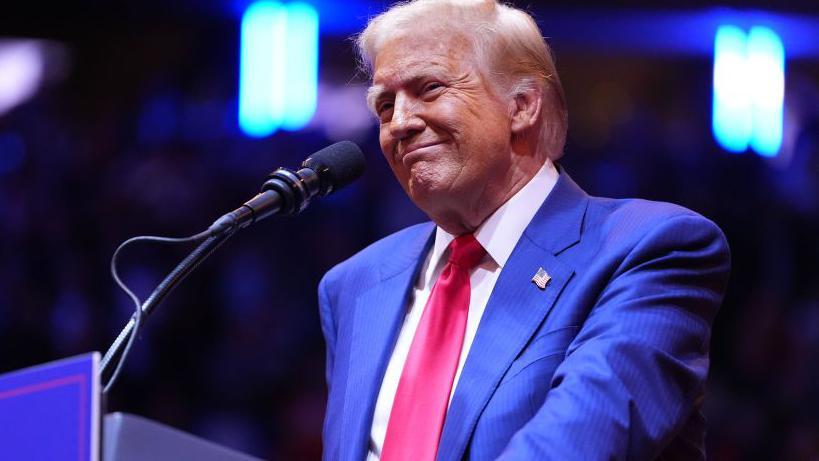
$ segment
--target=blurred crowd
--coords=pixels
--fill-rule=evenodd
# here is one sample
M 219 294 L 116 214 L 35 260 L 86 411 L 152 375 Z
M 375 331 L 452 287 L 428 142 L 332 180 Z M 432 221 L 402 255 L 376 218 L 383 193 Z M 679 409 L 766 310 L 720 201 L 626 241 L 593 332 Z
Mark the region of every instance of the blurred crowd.
M 62 80 L 47 85 L 33 98 L 0 118 L 0 372 L 108 347 L 134 308 L 108 274 L 110 257 L 119 242 L 139 234 L 179 236 L 194 234 L 256 193 L 267 173 L 279 166 L 295 166 L 310 153 L 346 135 L 362 145 L 369 169 L 360 182 L 315 204 L 298 217 L 275 218 L 239 233 L 183 283 L 147 322 L 121 378 L 107 400 L 107 411 L 125 411 L 146 416 L 266 459 L 319 459 L 325 394 L 323 346 L 316 307 L 315 285 L 326 270 L 380 237 L 424 218 L 403 195 L 380 156 L 374 119 L 365 128 L 326 130 L 315 126 L 262 139 L 245 138 L 236 128 L 236 39 L 222 29 L 143 27 L 67 38 L 70 66 Z M 716 146 L 710 132 L 710 62 L 696 59 L 665 60 L 564 55 L 555 47 L 570 109 L 570 134 L 563 166 L 590 194 L 673 201 L 711 218 L 727 233 L 734 265 L 728 293 L 713 331 L 710 391 L 704 406 L 709 425 L 708 446 L 711 459 L 819 460 L 819 203 L 819 62 L 794 62 L 789 69 L 786 120 L 790 139 L 777 159 L 725 153 Z M 140 244 L 125 252 L 120 265 L 124 280 L 143 298 L 192 247 Z M 364 83 L 354 69 L 348 42 L 323 43 L 322 84 L 357 94 Z

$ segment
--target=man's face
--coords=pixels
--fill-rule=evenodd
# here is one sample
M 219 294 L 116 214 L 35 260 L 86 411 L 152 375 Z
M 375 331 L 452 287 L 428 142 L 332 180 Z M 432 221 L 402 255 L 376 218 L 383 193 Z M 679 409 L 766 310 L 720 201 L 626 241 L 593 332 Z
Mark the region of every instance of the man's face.
M 490 196 L 498 194 L 507 171 L 511 168 L 510 141 L 510 110 L 480 71 L 469 44 L 464 39 L 402 35 L 387 42 L 375 58 L 371 102 L 380 122 L 380 145 L 389 164 L 400 183 L 412 200 L 433 219 L 444 214 L 468 214 Z

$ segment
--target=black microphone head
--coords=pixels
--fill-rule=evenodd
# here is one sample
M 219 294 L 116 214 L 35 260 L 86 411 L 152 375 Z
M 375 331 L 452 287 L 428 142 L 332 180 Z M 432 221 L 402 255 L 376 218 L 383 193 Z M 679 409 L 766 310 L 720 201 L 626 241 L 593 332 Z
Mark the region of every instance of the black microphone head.
M 324 148 L 311 155 L 302 163 L 302 167 L 311 169 L 318 175 L 320 184 L 320 195 L 324 196 L 352 182 L 362 174 L 365 168 L 365 162 L 364 155 L 359 147 L 351 141 L 341 141 Z

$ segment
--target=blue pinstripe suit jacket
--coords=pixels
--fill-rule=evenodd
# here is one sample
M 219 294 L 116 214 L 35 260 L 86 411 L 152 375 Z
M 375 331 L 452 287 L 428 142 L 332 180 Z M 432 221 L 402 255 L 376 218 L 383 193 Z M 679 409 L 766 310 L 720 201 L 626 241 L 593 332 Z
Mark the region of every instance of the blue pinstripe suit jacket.
M 639 200 L 618 200 L 589 197 L 563 171 L 556 185 L 517 244 L 493 290 L 451 402 L 439 446 L 438 460 L 596 460 L 703 459 L 705 423 L 700 411 L 709 361 L 709 341 L 712 322 L 722 298 L 729 270 L 728 246 L 720 229 L 701 216 L 675 205 Z M 321 322 L 327 346 L 327 378 L 329 394 L 323 434 L 325 460 L 359 461 L 365 459 L 376 398 L 402 321 L 414 281 L 434 236 L 434 224 L 426 223 L 411 227 L 378 241 L 327 273 L 319 286 Z M 540 266 L 553 277 L 544 291 L 530 281 Z

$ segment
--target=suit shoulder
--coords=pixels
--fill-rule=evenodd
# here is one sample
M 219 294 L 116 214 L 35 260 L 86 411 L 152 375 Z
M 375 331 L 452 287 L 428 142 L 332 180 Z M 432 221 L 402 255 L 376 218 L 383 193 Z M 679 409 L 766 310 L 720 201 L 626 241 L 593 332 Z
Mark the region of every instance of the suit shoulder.
M 615 199 L 591 197 L 586 220 L 584 226 L 588 229 L 599 229 L 601 238 L 616 240 L 620 242 L 632 240 L 634 245 L 645 238 L 667 236 L 679 241 L 696 240 L 703 242 L 709 241 L 727 248 L 727 242 L 721 229 L 712 221 L 698 213 L 681 206 L 669 203 L 639 199 Z
M 374 242 L 331 269 L 325 274 L 324 280 L 327 284 L 354 276 L 357 282 L 365 282 L 378 275 L 377 269 L 380 263 L 387 262 L 400 266 L 405 258 L 407 265 L 417 261 L 417 254 L 425 245 L 434 228 L 434 224 L 430 222 L 425 222 L 405 228 L 378 240 Z
M 712 226 L 718 229 L 714 223 L 700 214 L 684 207 L 671 203 L 638 199 L 616 199 L 596 197 L 590 197 L 589 214 L 589 221 L 599 225 L 604 224 L 618 225 L 632 227 L 646 227 L 656 225 L 670 221 L 686 221 L 706 226 Z
M 589 207 L 590 211 L 608 219 L 621 220 L 632 220 L 645 223 L 655 221 L 660 221 L 678 216 L 689 216 L 702 217 L 698 213 L 681 206 L 672 203 L 633 198 L 619 199 L 591 196 Z

